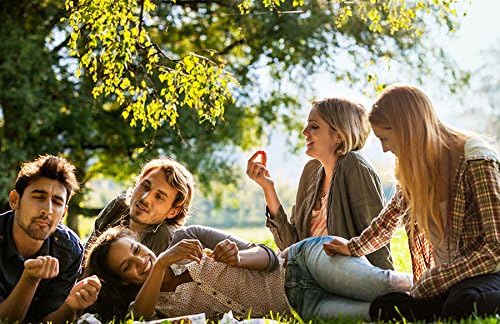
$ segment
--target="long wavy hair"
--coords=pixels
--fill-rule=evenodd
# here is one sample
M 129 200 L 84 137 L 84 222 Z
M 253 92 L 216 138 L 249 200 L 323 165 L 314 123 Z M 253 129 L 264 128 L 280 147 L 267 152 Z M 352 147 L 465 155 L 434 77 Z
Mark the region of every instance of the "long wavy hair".
M 369 115 L 369 120 L 371 124 L 384 129 L 391 129 L 393 133 L 398 152 L 396 163 L 396 177 L 405 198 L 408 203 L 407 210 L 410 214 L 411 227 L 410 236 L 413 240 L 415 229 L 419 232 L 424 230 L 426 237 L 430 239 L 430 226 L 436 228 L 441 242 L 446 237 L 445 228 L 440 211 L 438 194 L 440 178 L 440 167 L 444 149 L 449 149 L 448 144 L 452 140 L 467 139 L 466 135 L 445 125 L 438 119 L 430 99 L 419 89 L 413 86 L 407 85 L 394 84 L 384 90 L 374 104 Z
M 121 226 L 110 228 L 97 237 L 93 242 L 89 242 L 84 261 L 84 277 L 95 275 L 101 280 L 101 289 L 97 300 L 87 311 L 93 312 L 97 313 L 103 322 L 106 323 L 115 319 L 120 321 L 126 317 L 130 303 L 134 300 L 141 287 L 134 285 L 125 283 L 115 274 L 110 269 L 107 259 L 111 245 L 118 240 L 125 237 L 137 240 L 137 236 L 130 230 Z

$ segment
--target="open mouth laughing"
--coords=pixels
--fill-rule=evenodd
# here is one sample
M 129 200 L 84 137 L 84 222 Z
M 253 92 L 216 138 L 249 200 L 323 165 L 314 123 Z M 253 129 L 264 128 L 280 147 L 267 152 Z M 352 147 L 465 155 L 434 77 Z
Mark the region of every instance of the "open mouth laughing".
M 148 258 L 148 261 L 147 259 L 146 264 L 143 270 L 143 274 L 145 274 L 149 272 L 151 270 L 153 263 L 151 259 L 152 258 Z

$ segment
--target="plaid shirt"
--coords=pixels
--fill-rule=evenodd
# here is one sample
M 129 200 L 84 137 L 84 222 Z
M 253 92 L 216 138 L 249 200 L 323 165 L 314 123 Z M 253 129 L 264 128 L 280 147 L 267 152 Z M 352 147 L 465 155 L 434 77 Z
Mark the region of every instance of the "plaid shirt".
M 494 151 L 489 149 L 476 139 L 471 139 L 466 142 L 465 155 L 461 157 L 455 180 L 453 195 L 449 202 L 449 211 L 451 219 L 451 230 L 449 239 L 456 241 L 457 250 L 453 252 L 453 262 L 435 266 L 430 242 L 426 238 L 423 232 L 416 234 L 413 240 L 409 240 L 409 246 L 415 283 L 410 292 L 415 298 L 429 298 L 443 294 L 452 286 L 468 278 L 479 275 L 500 271 L 500 162 Z M 360 256 L 370 253 L 388 243 L 394 231 L 399 225 L 404 224 L 409 237 L 410 230 L 409 213 L 404 213 L 407 203 L 403 197 L 402 191 L 398 189 L 389 203 L 373 221 L 371 225 L 358 237 L 351 239 L 348 245 L 352 255 Z

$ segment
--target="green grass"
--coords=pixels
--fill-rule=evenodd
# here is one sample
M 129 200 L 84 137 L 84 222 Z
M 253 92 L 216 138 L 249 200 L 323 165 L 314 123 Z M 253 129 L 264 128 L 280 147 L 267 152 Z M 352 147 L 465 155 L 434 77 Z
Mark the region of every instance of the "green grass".
M 222 230 L 231 234 L 238 237 L 251 242 L 265 244 L 274 250 L 278 249 L 275 243 L 272 235 L 270 231 L 263 225 L 262 227 L 243 227 L 222 229 Z

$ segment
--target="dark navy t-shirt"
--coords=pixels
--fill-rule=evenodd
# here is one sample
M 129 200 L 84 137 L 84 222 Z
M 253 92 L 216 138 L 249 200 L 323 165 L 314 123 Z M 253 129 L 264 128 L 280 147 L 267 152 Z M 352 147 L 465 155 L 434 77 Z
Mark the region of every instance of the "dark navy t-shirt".
M 42 280 L 38 286 L 23 323 L 38 323 L 46 316 L 57 309 L 63 304 L 80 273 L 83 254 L 83 247 L 77 235 L 64 225 L 59 224 L 53 234 L 45 240 L 40 250 L 33 258 L 40 256 L 49 255 L 58 259 L 59 263 L 59 274 L 54 278 L 46 280 Z M 6 299 L 14 288 L 19 280 L 24 269 L 24 263 L 25 259 L 19 254 L 15 246 L 12 234 L 12 229 L 14 217 L 14 211 L 9 211 L 0 215 L 0 302 Z

